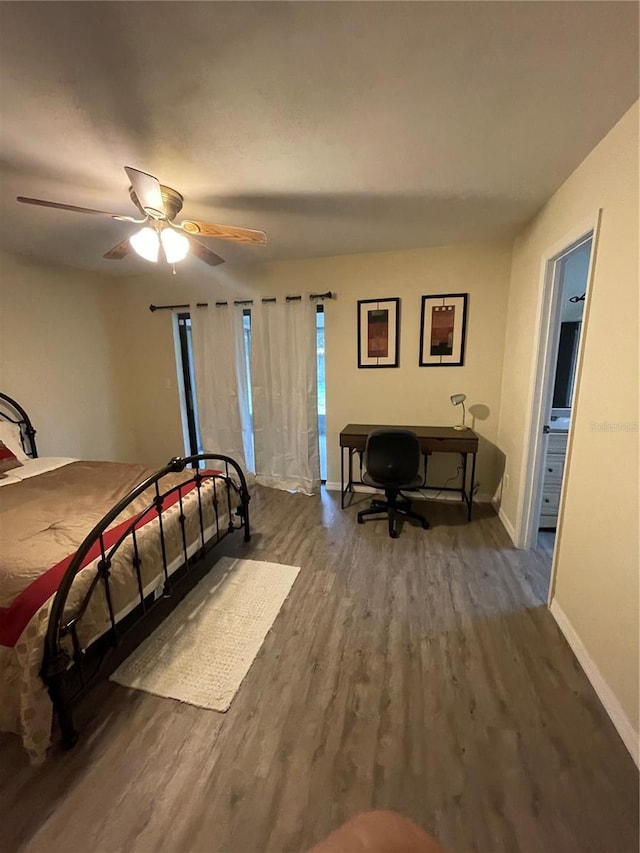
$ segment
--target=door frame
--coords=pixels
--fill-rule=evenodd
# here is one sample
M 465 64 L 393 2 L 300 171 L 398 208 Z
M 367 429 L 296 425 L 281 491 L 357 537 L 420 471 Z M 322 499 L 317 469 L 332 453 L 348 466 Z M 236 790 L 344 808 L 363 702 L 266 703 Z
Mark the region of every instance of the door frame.
M 541 261 L 540 281 L 536 328 L 536 350 L 529 397 L 530 403 L 525 450 L 521 480 L 522 484 L 518 517 L 520 521 L 517 532 L 517 548 L 528 549 L 535 547 L 542 500 L 544 453 L 545 444 L 543 430 L 551 410 L 560 323 L 559 302 L 560 298 L 559 261 L 591 236 L 592 244 L 585 293 L 585 302 L 578 350 L 573 402 L 572 407 L 574 411 L 578 402 L 583 362 L 583 348 L 588 322 L 593 275 L 595 266 L 599 230 L 602 210 L 598 209 L 594 215 L 581 222 L 544 252 Z M 554 590 L 556 558 L 561 534 L 565 489 L 570 463 L 575 421 L 572 415 L 569 431 L 564 473 L 559 506 L 556 538 L 549 593 L 549 602 Z

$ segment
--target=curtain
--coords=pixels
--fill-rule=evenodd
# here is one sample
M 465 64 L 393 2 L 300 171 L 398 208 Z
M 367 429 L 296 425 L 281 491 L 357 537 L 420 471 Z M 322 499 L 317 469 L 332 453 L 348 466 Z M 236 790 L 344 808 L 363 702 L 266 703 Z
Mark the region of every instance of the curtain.
M 318 435 L 316 325 L 316 305 L 304 294 L 301 300 L 266 303 L 256 300 L 252 308 L 251 331 L 251 378 L 253 410 L 256 482 L 264 485 L 309 494 L 319 491 L 320 477 Z
M 201 440 L 204 451 L 218 452 L 233 457 L 245 471 L 253 471 L 253 452 L 251 422 L 248 404 L 248 393 L 241 310 L 232 305 L 212 306 L 205 308 L 192 307 L 191 311 L 192 333 L 196 389 Z

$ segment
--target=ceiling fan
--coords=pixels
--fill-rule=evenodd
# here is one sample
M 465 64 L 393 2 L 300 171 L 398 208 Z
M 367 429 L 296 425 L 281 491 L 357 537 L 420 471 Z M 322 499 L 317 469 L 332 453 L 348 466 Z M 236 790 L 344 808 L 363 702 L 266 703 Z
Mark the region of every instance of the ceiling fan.
M 170 265 L 185 259 L 190 250 L 199 259 L 212 267 L 225 261 L 193 236 L 197 235 L 260 245 L 265 245 L 267 241 L 266 234 L 261 231 L 230 226 L 218 225 L 192 220 L 174 221 L 183 204 L 183 196 L 173 188 L 160 184 L 157 178 L 131 167 L 124 167 L 131 184 L 129 191 L 130 198 L 144 217 L 140 219 L 125 215 L 44 200 L 19 196 L 18 202 L 107 217 L 119 221 L 143 224 L 142 228 L 110 249 L 103 257 L 109 260 L 118 260 L 127 256 L 132 248 L 139 256 L 156 263 L 162 254 Z

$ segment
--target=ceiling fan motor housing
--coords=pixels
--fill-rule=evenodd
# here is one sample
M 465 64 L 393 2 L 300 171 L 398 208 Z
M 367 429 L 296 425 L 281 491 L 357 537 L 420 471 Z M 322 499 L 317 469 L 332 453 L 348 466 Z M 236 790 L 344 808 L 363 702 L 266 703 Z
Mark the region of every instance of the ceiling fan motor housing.
M 161 184 L 160 186 L 164 208 L 165 215 L 168 220 L 172 222 L 181 210 L 183 206 L 184 198 L 179 192 L 172 188 Z M 147 212 L 143 209 L 133 188 L 129 186 L 129 192 L 130 198 L 143 215 L 147 216 Z

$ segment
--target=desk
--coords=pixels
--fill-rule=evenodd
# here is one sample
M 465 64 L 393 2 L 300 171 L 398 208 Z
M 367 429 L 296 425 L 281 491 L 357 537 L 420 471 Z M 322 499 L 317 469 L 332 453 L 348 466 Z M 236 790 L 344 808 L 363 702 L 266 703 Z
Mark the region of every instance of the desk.
M 393 428 L 407 429 L 415 433 L 419 440 L 421 452 L 425 455 L 425 467 L 424 488 L 460 492 L 461 500 L 467 504 L 468 521 L 471 521 L 473 490 L 479 438 L 471 429 L 457 430 L 451 427 L 357 424 L 348 424 L 340 434 L 341 462 L 341 507 L 345 509 L 345 498 L 347 493 L 353 493 L 353 484 L 362 484 L 361 480 L 353 481 L 353 457 L 355 453 L 359 454 L 360 462 L 360 475 L 362 471 L 362 455 L 365 449 L 368 434 L 375 430 Z M 452 487 L 426 486 L 426 457 L 435 452 L 459 453 L 463 460 L 462 483 L 458 486 Z M 470 489 L 467 489 L 467 459 L 472 456 Z M 348 478 L 345 485 L 345 451 L 347 451 L 347 470 Z

